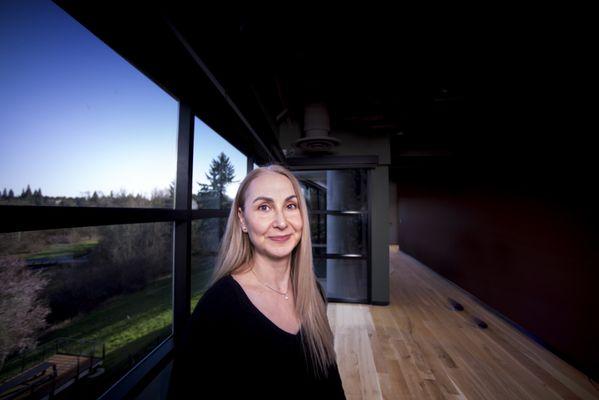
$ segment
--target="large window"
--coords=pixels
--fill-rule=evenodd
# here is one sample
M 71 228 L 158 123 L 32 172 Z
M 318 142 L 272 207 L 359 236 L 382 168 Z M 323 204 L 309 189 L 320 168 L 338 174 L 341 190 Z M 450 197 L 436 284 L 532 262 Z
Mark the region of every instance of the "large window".
M 0 383 L 22 381 L 0 395 L 34 389 L 37 395 L 53 393 L 61 398 L 81 398 L 80 393 L 96 399 L 173 333 L 173 231 L 177 149 L 178 103 L 50 1 L 4 1 L 0 6 L 0 221 L 0 292 Z
M 172 208 L 176 163 L 177 102 L 50 1 L 2 1 L 0 20 L 0 204 L 19 205 L 68 206 L 152 207 Z

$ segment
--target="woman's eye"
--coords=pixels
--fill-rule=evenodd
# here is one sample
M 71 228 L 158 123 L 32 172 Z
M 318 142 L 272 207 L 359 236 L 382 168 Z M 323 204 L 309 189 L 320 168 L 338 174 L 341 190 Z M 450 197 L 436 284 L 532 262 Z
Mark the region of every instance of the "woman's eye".
M 267 211 L 270 207 L 266 204 L 261 204 L 263 205 L 258 206 L 258 210 L 263 211 Z M 297 205 L 292 203 L 287 205 L 288 209 L 297 209 Z

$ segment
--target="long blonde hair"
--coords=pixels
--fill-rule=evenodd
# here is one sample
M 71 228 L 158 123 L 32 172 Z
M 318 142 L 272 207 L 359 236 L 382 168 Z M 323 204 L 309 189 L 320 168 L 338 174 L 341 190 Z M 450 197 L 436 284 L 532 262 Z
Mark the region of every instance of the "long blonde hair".
M 222 277 L 240 271 L 251 262 L 254 252 L 253 246 L 248 236 L 242 233 L 241 226 L 237 213 L 238 208 L 244 209 L 245 194 L 251 182 L 262 174 L 268 171 L 278 173 L 285 176 L 290 180 L 299 201 L 299 207 L 303 222 L 302 232 L 300 241 L 292 252 L 290 277 L 295 298 L 295 308 L 301 323 L 300 333 L 304 350 L 311 361 L 316 376 L 327 376 L 328 368 L 335 362 L 334 339 L 327 317 L 326 304 L 321 295 L 313 268 L 312 247 L 307 205 L 298 180 L 289 170 L 279 164 L 270 164 L 253 170 L 241 182 L 230 211 L 225 232 L 221 240 L 215 267 L 208 286 L 211 286 Z

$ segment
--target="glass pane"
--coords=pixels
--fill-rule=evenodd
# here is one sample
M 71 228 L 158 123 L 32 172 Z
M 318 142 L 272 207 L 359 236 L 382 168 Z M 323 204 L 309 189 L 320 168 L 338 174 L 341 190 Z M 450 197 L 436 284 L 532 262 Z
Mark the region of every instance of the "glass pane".
M 76 398 L 78 393 L 89 393 L 90 398 L 97 398 L 172 333 L 172 223 L 149 223 L 0 234 L 0 278 L 4 284 L 0 301 L 0 325 L 3 330 L 3 344 L 8 350 L 8 356 L 0 373 L 0 382 L 47 362 L 58 364 L 57 392 L 64 388 L 65 398 Z M 37 389 L 39 394 L 50 391 L 48 384 Z M 79 360 L 79 379 L 77 380 L 77 360 Z
M 314 271 L 317 279 L 326 290 L 326 284 L 327 260 L 323 258 L 314 258 L 313 261 L 314 267 Z
M 207 288 L 207 285 L 214 268 L 221 237 L 224 233 L 226 226 L 227 218 L 206 218 L 208 219 L 194 220 L 192 223 L 192 243 L 191 266 L 191 310 L 193 311 L 197 303 Z
M 325 273 L 325 278 L 319 277 L 319 280 L 326 289 L 327 297 L 337 300 L 358 301 L 367 301 L 367 264 L 366 260 L 341 259 L 330 259 L 319 262 L 320 274 Z M 326 264 L 326 269 L 322 267 Z
M 359 254 L 363 255 L 367 253 L 367 243 L 366 214 L 333 215 L 319 214 L 310 214 L 312 242 L 315 255 L 334 254 Z
M 305 198 L 311 210 L 355 211 L 367 211 L 367 171 L 362 169 L 349 169 L 345 170 L 309 171 L 293 171 L 302 184 Z
M 200 120 L 195 118 L 194 158 L 193 165 L 193 208 L 214 209 L 225 209 L 230 207 L 237 192 L 239 184 L 246 174 L 247 166 L 247 157 Z
M 173 197 L 169 188 L 174 183 L 176 166 L 177 102 L 74 20 L 51 1 L 3 1 L 0 16 L 0 138 L 0 204 L 63 206 L 172 207 Z

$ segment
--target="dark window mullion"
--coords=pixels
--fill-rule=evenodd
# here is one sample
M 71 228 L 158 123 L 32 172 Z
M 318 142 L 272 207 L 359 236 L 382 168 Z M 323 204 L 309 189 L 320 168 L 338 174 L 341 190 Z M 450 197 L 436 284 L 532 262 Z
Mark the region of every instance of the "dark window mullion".
M 174 222 L 173 243 L 173 333 L 175 348 L 181 341 L 181 335 L 190 316 L 191 286 L 190 280 L 191 270 L 191 210 L 193 151 L 194 121 L 194 115 L 189 105 L 180 101 L 179 106 L 179 113 L 176 184 L 175 191 L 175 202 L 174 206 L 177 211 L 187 212 L 188 218 Z
M 230 211 L 230 207 L 225 209 L 200 209 L 191 211 L 191 218 L 194 220 L 210 218 L 215 218 L 228 217 Z
M 185 220 L 189 218 L 189 212 L 184 210 L 137 208 L 91 207 L 32 206 L 1 205 L 0 210 L 0 232 L 13 232 L 52 229 L 61 229 L 92 226 L 159 222 L 179 220 Z

